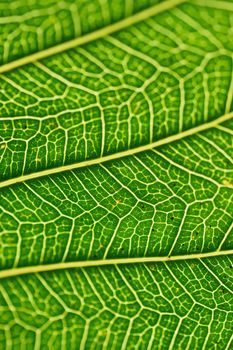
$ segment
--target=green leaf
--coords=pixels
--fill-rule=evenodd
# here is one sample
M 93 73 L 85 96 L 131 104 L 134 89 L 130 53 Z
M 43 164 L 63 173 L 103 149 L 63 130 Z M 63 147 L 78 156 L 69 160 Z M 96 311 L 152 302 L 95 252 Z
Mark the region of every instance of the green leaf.
M 230 349 L 232 345 L 233 226 L 232 222 L 233 202 L 233 130 L 233 40 L 233 1 L 184 1 L 180 0 L 106 1 L 73 0 L 55 1 L 14 0 L 9 3 L 1 2 L 0 57 L 0 170 L 1 181 L 0 246 L 0 349 L 170 349 Z

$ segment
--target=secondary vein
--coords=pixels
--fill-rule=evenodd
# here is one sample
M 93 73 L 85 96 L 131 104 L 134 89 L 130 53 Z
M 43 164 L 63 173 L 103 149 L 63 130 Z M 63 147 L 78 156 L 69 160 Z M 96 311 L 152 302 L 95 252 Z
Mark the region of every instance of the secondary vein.
M 153 148 L 161 146 L 181 139 L 209 129 L 215 127 L 220 124 L 224 122 L 233 118 L 233 112 L 220 117 L 214 120 L 195 127 L 182 132 L 177 134 L 172 135 L 160 140 L 144 145 L 134 148 L 94 159 L 81 161 L 71 164 L 56 167 L 43 170 L 33 173 L 22 175 L 21 176 L 5 180 L 0 183 L 0 188 L 6 187 L 18 183 L 41 177 L 55 174 L 66 171 L 85 167 L 98 164 L 117 159 L 125 157 L 149 150 Z
M 213 257 L 231 255 L 233 254 L 233 250 L 225 250 L 221 251 L 191 254 L 174 256 L 167 256 L 145 257 L 121 258 L 109 259 L 80 261 L 70 262 L 63 262 L 51 264 L 40 265 L 20 267 L 16 268 L 8 269 L 0 271 L 0 279 L 15 276 L 33 273 L 37 273 L 41 272 L 61 270 L 65 269 L 85 267 L 95 267 L 111 265 L 128 264 L 149 263 L 153 263 L 164 262 L 185 260 L 198 259 L 209 258 Z
M 150 17 L 169 9 L 182 3 L 187 0 L 167 0 L 167 1 L 160 3 L 138 13 L 134 15 L 95 31 L 87 34 L 81 37 L 76 38 L 41 51 L 32 54 L 27 56 L 5 64 L 0 67 L 0 73 L 4 73 L 8 71 L 30 63 L 40 60 L 76 47 L 98 39 L 110 34 L 128 27 L 129 26 L 145 20 Z

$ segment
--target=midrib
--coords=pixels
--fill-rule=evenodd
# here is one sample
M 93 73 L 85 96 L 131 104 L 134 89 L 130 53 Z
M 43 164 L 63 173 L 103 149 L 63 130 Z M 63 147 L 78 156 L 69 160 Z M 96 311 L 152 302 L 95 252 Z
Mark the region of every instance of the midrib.
M 202 253 L 182 255 L 173 256 L 139 257 L 127 258 L 123 258 L 95 260 L 91 260 L 70 262 L 62 262 L 58 263 L 41 265 L 29 266 L 15 268 L 3 270 L 0 271 L 0 279 L 15 276 L 33 273 L 36 273 L 50 271 L 55 271 L 59 270 L 76 268 L 87 267 L 95 267 L 111 265 L 128 264 L 153 263 L 175 261 L 187 260 L 208 258 L 220 256 L 233 255 L 233 250 L 226 250 L 224 251 L 219 251 Z
M 167 0 L 167 1 L 157 4 L 133 15 L 117 22 L 85 35 L 54 46 L 19 59 L 5 64 L 0 67 L 0 74 L 16 68 L 48 57 L 65 51 L 87 43 L 98 39 L 110 34 L 128 27 L 129 26 L 145 20 L 150 17 L 162 12 L 187 1 L 188 0 Z
M 216 126 L 232 118 L 233 118 L 233 111 L 220 117 L 210 122 L 200 125 L 177 134 L 172 135 L 158 141 L 127 150 L 112 154 L 102 157 L 89 160 L 82 161 L 71 164 L 60 166 L 53 168 L 42 170 L 35 173 L 32 173 L 9 179 L 1 182 L 0 187 L 1 188 L 12 185 L 17 183 L 22 182 L 33 179 L 36 179 L 40 177 L 60 173 L 65 171 L 72 170 L 89 166 L 94 165 L 113 160 L 125 157 L 149 150 L 153 148 L 161 146 L 181 139 L 195 134 L 202 131 L 207 130 Z

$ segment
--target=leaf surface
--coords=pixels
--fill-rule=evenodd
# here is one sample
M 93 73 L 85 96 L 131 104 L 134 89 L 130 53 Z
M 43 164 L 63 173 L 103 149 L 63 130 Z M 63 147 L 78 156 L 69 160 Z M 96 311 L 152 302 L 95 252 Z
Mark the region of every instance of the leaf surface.
M 83 1 L 78 4 L 73 1 L 55 2 L 30 2 L 32 6 L 29 12 L 27 3 L 12 1 L 8 11 L 3 1 L 0 8 L 5 35 L 8 39 L 1 48 L 0 133 L 1 200 L 0 239 L 0 298 L 1 302 L 0 343 L 2 348 L 13 349 L 231 349 L 232 290 L 233 134 L 232 128 L 233 112 L 232 36 L 233 10 L 232 2 L 202 1 L 185 2 L 176 0 L 158 1 Z

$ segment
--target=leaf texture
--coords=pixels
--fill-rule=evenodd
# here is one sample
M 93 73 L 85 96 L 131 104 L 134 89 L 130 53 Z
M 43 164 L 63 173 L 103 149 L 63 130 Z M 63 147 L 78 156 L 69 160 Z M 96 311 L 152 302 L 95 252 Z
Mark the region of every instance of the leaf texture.
M 1 45 L 0 134 L 1 201 L 0 226 L 0 308 L 0 344 L 3 349 L 214 349 L 230 349 L 232 345 L 232 283 L 233 141 L 232 137 L 233 103 L 233 39 L 233 5 L 232 1 L 104 1 L 92 1 L 30 2 L 11 1 L 9 9 L 3 1 L 0 6 L 2 28 L 0 36 L 5 42 Z

